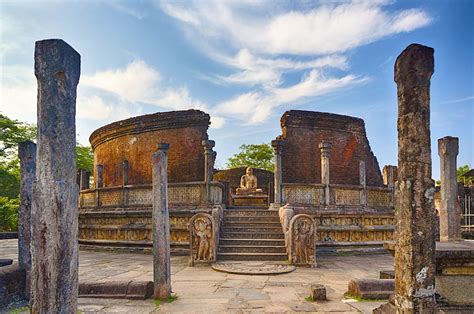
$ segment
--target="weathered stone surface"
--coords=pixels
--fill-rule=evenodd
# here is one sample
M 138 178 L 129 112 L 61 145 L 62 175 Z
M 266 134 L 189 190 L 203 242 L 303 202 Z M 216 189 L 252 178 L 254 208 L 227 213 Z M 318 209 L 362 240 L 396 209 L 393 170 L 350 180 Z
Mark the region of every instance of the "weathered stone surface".
M 79 297 L 110 298 L 118 299 L 122 298 L 127 299 L 147 299 L 153 296 L 153 281 L 136 281 L 133 280 L 129 281 L 119 281 L 97 282 L 81 282 L 79 285 Z
M 203 262 L 210 263 L 215 261 L 216 257 L 216 223 L 211 215 L 204 213 L 197 213 L 191 218 L 189 226 L 190 252 L 190 266 L 193 266 L 195 262 Z
M 290 247 L 289 251 L 291 263 L 298 265 L 307 265 L 312 267 L 316 267 L 316 250 L 315 246 L 316 230 L 316 226 L 312 217 L 305 214 L 298 214 L 291 219 L 289 233 L 289 243 Z
M 18 251 L 19 249 L 18 259 L 20 266 L 26 269 L 28 273 L 31 269 L 31 255 L 30 251 L 31 233 L 31 212 L 32 194 L 33 182 L 35 181 L 36 171 L 36 144 L 30 141 L 26 141 L 19 144 L 20 174 L 20 206 L 18 212 Z
M 320 284 L 312 284 L 310 287 L 310 297 L 312 301 L 325 301 L 326 299 L 326 288 L 324 285 Z
M 205 191 L 203 199 L 204 203 L 208 204 L 211 203 L 211 197 L 210 182 L 212 181 L 214 165 L 215 157 L 213 154 L 212 148 L 215 146 L 215 142 L 210 140 L 203 140 L 202 143 L 204 150 L 205 164 L 204 169 L 204 173 Z
M 435 275 L 434 192 L 434 183 L 431 177 L 430 113 L 429 97 L 430 91 L 430 79 L 434 70 L 433 49 L 422 45 L 412 44 L 405 49 L 396 60 L 395 67 L 395 79 L 398 89 L 398 175 L 396 205 L 395 213 L 397 234 L 395 248 L 395 295 L 391 301 L 396 307 L 398 311 L 406 313 L 419 312 L 433 313 L 436 307 L 435 294 Z
M 274 150 L 274 202 L 273 209 L 277 209 L 282 202 L 282 160 L 281 153 L 284 141 L 278 138 L 270 142 Z
M 382 279 L 395 279 L 395 274 L 393 270 L 384 270 L 379 272 L 379 278 Z
M 205 159 L 201 141 L 208 139 L 207 131 L 210 121 L 210 117 L 207 113 L 197 110 L 184 110 L 182 111 L 163 112 L 139 116 L 119 121 L 103 126 L 92 133 L 89 140 L 94 151 L 94 165 L 101 164 L 105 166 L 103 176 L 103 185 L 107 187 L 112 186 L 120 186 L 123 181 L 122 161 L 127 160 L 130 167 L 128 174 L 128 184 L 132 185 L 145 184 L 150 184 L 152 176 L 151 157 L 157 142 L 166 142 L 177 149 L 172 149 L 169 153 L 169 161 L 168 174 L 170 183 L 179 182 L 191 182 L 202 181 L 204 177 Z M 97 180 L 96 173 L 94 179 Z
M 395 281 L 392 279 L 358 279 L 352 280 L 348 283 L 348 294 L 352 296 L 359 297 L 365 299 L 387 299 L 393 294 L 395 287 Z
M 321 152 L 320 154 L 321 158 L 321 183 L 325 185 L 324 190 L 324 204 L 329 206 L 330 202 L 330 194 L 329 190 L 330 178 L 330 157 L 331 153 L 332 143 L 325 141 L 324 141 L 320 143 L 318 147 L 320 148 Z
M 160 299 L 169 297 L 171 293 L 170 249 L 170 237 L 169 216 L 167 196 L 168 185 L 167 174 L 167 169 L 168 159 L 167 152 L 169 148 L 169 144 L 165 143 L 158 144 L 158 151 L 152 155 L 152 171 L 153 193 L 153 212 L 152 216 L 153 226 L 153 265 L 154 287 L 154 297 Z
M 459 149 L 459 138 L 447 136 L 438 140 L 438 152 L 440 159 L 440 166 L 441 188 L 440 192 L 441 196 L 439 212 L 440 236 L 440 241 L 449 241 L 461 239 L 461 212 L 458 200 L 457 167 L 456 161 Z
M 26 270 L 22 267 L 18 266 L 20 265 L 16 263 L 11 265 L 0 267 L 0 312 L 9 305 L 16 302 L 21 301 L 26 299 L 25 291 L 26 289 Z
M 281 119 L 282 134 L 281 139 L 285 141 L 282 151 L 282 183 L 320 183 L 321 175 L 320 152 L 318 145 L 323 141 L 333 142 L 330 159 L 331 184 L 346 184 L 359 185 L 359 161 L 363 160 L 366 164 L 368 186 L 382 186 L 382 178 L 377 160 L 372 152 L 366 135 L 364 121 L 358 118 L 328 113 L 295 110 L 291 110 L 284 113 Z
M 33 186 L 31 247 L 32 267 L 31 308 L 34 313 L 73 313 L 77 311 L 78 277 L 78 187 L 76 181 L 76 131 L 75 127 L 76 97 L 76 89 L 80 74 L 80 55 L 64 41 L 54 39 L 35 42 L 35 73 L 38 83 L 38 121 L 36 181 Z
M 397 166 L 389 165 L 385 165 L 383 169 L 383 184 L 390 188 L 394 188 L 395 184 L 395 183 L 397 180 L 398 173 L 398 169 Z

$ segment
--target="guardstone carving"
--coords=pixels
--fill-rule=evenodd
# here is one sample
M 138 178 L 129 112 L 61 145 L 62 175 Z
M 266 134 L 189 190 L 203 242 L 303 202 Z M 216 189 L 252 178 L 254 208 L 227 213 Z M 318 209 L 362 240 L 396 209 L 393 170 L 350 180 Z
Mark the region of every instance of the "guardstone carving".
M 216 246 L 215 225 L 214 219 L 211 215 L 204 213 L 198 213 L 191 218 L 189 226 L 190 246 L 190 266 L 194 266 L 194 262 L 213 262 L 216 258 L 215 250 Z
M 307 265 L 312 267 L 316 267 L 315 244 L 316 227 L 315 226 L 314 220 L 311 216 L 304 214 L 300 214 L 293 217 L 290 222 L 289 236 L 290 248 L 290 260 L 292 264 L 299 265 Z

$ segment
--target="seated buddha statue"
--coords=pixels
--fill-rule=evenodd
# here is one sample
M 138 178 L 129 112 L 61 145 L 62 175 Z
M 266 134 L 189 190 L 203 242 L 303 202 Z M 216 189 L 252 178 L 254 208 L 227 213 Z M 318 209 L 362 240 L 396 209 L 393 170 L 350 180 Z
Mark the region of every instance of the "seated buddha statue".
M 253 173 L 253 169 L 249 166 L 246 170 L 246 174 L 241 177 L 240 186 L 241 187 L 236 189 L 236 193 L 239 195 L 246 195 L 254 193 L 260 193 L 264 190 L 257 188 L 257 178 Z

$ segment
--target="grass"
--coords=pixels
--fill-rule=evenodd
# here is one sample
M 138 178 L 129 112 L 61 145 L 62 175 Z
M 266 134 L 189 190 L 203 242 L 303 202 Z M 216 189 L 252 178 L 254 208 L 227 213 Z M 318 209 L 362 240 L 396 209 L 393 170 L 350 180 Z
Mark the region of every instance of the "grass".
M 344 295 L 345 298 L 348 299 L 352 299 L 358 302 L 375 302 L 386 301 L 386 299 L 368 299 L 357 296 L 354 296 L 346 292 Z
M 315 302 L 312 298 L 311 296 L 307 296 L 306 298 L 305 296 L 305 300 L 309 302 Z
M 178 299 L 178 295 L 177 294 L 173 294 L 168 297 L 164 299 L 156 299 L 153 301 L 156 307 L 158 308 L 160 307 L 162 303 L 171 303 Z
M 29 314 L 29 307 L 27 306 L 22 306 L 24 307 L 14 309 L 9 312 L 11 314 L 17 314 L 25 312 L 28 312 Z

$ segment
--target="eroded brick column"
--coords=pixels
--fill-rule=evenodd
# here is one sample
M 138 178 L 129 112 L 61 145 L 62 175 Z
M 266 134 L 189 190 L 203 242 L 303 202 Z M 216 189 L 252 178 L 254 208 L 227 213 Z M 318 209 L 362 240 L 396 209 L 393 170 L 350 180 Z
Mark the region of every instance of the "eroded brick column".
M 271 210 L 272 209 L 278 210 L 282 202 L 282 158 L 281 154 L 283 145 L 283 140 L 278 138 L 270 142 L 274 150 L 274 202 L 271 206 Z
M 360 203 L 362 206 L 366 206 L 367 204 L 367 194 L 366 175 L 366 166 L 364 161 L 360 161 L 359 164 L 359 177 L 360 185 L 362 186 L 362 190 L 360 192 Z
M 212 181 L 213 165 L 213 159 L 216 157 L 213 157 L 213 153 L 212 149 L 215 145 L 215 141 L 209 140 L 203 140 L 202 145 L 204 149 L 205 161 L 205 165 L 204 169 L 205 173 L 204 178 L 205 185 L 203 198 L 204 202 L 204 203 L 209 204 L 211 203 L 211 197 L 210 182 Z
M 324 186 L 325 184 L 324 193 L 325 197 L 324 198 L 324 204 L 329 206 L 330 202 L 330 190 L 329 192 L 330 177 L 329 162 L 331 149 L 332 145 L 330 142 L 324 141 L 319 144 L 319 147 L 321 151 L 321 182 Z
M 440 229 L 440 241 L 448 241 L 461 239 L 461 216 L 460 207 L 458 203 L 458 188 L 456 172 L 457 170 L 457 156 L 459 151 L 458 147 L 459 141 L 457 137 L 452 137 L 448 136 L 438 140 L 438 153 L 440 158 L 441 198 L 439 213 Z
M 76 182 L 76 131 L 75 124 L 76 102 L 76 89 L 80 74 L 80 55 L 64 41 L 56 39 L 35 42 L 35 73 L 38 84 L 37 131 L 36 180 L 33 186 L 33 192 L 31 222 L 32 226 L 31 243 L 32 264 L 31 311 L 35 313 L 77 313 L 78 279 L 78 268 L 79 264 L 78 247 L 78 186 Z
M 36 173 L 36 144 L 30 141 L 20 142 L 18 151 L 20 162 L 20 206 L 18 212 L 18 264 L 29 272 L 31 269 L 31 255 L 30 251 L 31 233 L 31 213 L 32 193 L 32 189 Z
M 103 186 L 103 165 L 99 164 L 96 167 L 96 176 L 97 180 L 96 184 L 96 188 L 102 188 Z
M 167 196 L 168 190 L 167 169 L 168 159 L 167 152 L 169 148 L 169 144 L 165 143 L 158 144 L 158 151 L 152 155 L 152 173 L 153 195 L 153 210 L 152 214 L 153 234 L 153 264 L 154 286 L 154 297 L 158 299 L 168 298 L 171 294 L 170 250 L 170 232 L 169 221 L 168 200 Z
M 434 52 L 432 48 L 416 44 L 411 44 L 398 57 L 395 64 L 395 80 L 398 90 L 398 171 L 397 196 L 395 211 L 397 234 L 395 250 L 395 294 L 392 300 L 398 313 L 434 313 L 436 307 L 435 294 L 435 272 L 434 183 L 431 177 L 430 115 L 430 79 L 434 71 Z

